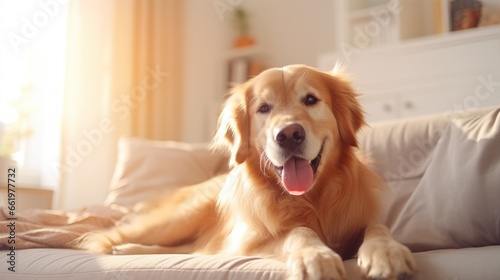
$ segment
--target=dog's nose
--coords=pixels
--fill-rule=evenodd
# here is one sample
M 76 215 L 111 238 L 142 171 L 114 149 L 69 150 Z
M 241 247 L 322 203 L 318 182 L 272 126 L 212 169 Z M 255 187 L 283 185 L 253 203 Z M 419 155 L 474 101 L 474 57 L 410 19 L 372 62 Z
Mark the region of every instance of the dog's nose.
M 297 124 L 291 124 L 286 126 L 279 129 L 275 136 L 275 140 L 279 145 L 281 147 L 288 149 L 293 149 L 300 145 L 305 139 L 305 130 L 301 125 Z

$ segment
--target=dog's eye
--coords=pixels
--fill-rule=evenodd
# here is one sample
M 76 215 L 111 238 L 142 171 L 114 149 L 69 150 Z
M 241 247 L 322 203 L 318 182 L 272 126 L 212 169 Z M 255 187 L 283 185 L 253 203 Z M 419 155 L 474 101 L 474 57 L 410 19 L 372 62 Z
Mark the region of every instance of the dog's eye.
M 266 103 L 262 104 L 258 109 L 258 113 L 266 114 L 270 112 L 272 108 L 271 105 L 270 105 Z
M 315 95 L 309 94 L 307 96 L 303 98 L 302 102 L 305 104 L 303 105 L 310 106 L 314 105 L 320 100 L 314 96 Z

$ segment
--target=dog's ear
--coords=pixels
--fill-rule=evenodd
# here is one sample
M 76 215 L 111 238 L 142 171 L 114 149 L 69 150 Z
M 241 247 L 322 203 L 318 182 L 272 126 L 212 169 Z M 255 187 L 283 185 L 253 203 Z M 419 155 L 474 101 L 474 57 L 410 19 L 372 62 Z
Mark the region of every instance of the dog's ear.
M 351 146 L 357 147 L 358 145 L 356 134 L 361 127 L 365 124 L 364 113 L 357 98 L 358 94 L 354 90 L 351 85 L 346 76 L 340 73 L 337 67 L 331 73 L 327 73 L 327 83 L 331 98 L 331 108 L 337 120 L 340 135 L 342 140 L 347 144 Z
M 249 85 L 248 84 L 237 85 L 233 87 L 228 98 L 223 106 L 222 111 L 219 117 L 218 128 L 212 143 L 214 148 L 224 148 L 230 151 L 230 166 L 243 163 L 246 160 L 249 148 L 249 120 L 247 108 L 248 106 Z

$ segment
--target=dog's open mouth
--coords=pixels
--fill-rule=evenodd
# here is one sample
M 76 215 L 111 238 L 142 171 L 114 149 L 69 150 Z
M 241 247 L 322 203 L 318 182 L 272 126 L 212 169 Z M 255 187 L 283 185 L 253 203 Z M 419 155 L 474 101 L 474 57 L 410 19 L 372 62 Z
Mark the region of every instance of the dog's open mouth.
M 316 173 L 320 163 L 323 149 L 323 146 L 322 146 L 316 158 L 310 161 L 297 156 L 293 156 L 287 160 L 283 166 L 279 167 L 275 167 L 278 174 L 281 178 L 283 184 L 285 188 L 290 194 L 295 195 L 301 195 L 308 191 L 312 186 L 314 179 Z

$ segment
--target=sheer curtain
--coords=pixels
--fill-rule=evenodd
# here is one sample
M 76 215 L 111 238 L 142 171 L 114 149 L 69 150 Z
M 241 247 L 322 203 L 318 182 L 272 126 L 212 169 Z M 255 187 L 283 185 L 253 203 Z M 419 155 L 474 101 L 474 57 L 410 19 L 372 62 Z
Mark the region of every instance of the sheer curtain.
M 181 136 L 180 125 L 181 92 L 180 83 L 181 33 L 180 18 L 182 11 L 182 1 L 172 0 L 88 0 L 69 2 L 66 80 L 64 99 L 62 134 L 62 154 L 56 165 L 61 174 L 57 208 L 72 209 L 88 205 L 102 203 L 107 193 L 115 162 L 117 140 L 122 135 L 161 140 L 179 140 Z

